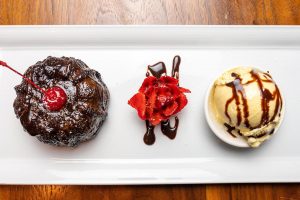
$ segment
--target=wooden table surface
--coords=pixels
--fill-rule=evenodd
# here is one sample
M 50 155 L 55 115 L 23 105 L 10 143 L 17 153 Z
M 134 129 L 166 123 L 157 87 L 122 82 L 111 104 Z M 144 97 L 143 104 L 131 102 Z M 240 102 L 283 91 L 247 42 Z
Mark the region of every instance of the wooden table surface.
M 239 24 L 300 25 L 300 0 L 0 0 L 0 24 L 4 25 L 45 24 Z M 293 200 L 300 199 L 300 184 L 228 184 L 226 185 L 190 185 L 158 186 L 5 186 L 0 186 L 0 200 L 13 199 L 113 199 L 178 199 L 182 200 L 199 199 L 220 199 L 225 200 L 229 199 L 242 200 L 270 199 Z

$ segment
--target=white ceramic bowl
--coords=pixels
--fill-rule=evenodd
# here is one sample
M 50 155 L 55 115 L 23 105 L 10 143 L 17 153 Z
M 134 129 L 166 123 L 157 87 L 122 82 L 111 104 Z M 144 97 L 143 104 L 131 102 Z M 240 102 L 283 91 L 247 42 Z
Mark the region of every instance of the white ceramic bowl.
M 217 137 L 226 143 L 231 145 L 234 146 L 244 148 L 248 148 L 250 147 L 244 137 L 238 135 L 235 137 L 231 136 L 227 131 L 223 124 L 219 123 L 219 121 L 217 120 L 215 115 L 212 110 L 212 106 L 210 104 L 211 93 L 214 85 L 214 83 L 217 78 L 209 85 L 209 86 L 208 90 L 207 90 L 205 98 L 204 105 L 205 116 L 208 124 L 211 129 Z M 280 121 L 278 125 L 275 129 L 273 135 L 277 132 L 284 118 L 285 107 L 285 103 L 281 90 L 279 89 L 280 92 L 282 97 L 282 108 Z

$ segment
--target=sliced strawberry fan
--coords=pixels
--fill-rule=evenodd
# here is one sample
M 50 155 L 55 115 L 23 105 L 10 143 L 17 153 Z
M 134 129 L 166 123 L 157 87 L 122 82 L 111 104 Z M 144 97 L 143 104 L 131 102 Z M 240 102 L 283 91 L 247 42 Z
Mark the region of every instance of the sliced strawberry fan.
M 157 125 L 161 122 L 168 119 L 179 112 L 187 105 L 188 101 L 184 93 L 190 93 L 190 90 L 178 86 L 178 80 L 172 77 L 168 76 L 164 76 L 157 78 L 153 76 L 148 76 L 150 77 L 145 78 L 139 90 L 128 102 L 128 104 L 137 110 L 139 117 L 143 120 L 148 120 L 153 126 Z

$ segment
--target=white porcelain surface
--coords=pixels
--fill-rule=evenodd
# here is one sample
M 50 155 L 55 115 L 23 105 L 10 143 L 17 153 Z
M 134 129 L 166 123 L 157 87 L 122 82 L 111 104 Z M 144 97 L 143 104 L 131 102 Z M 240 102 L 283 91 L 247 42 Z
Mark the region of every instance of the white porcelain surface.
M 167 27 L 163 26 L 127 27 L 56 26 L 54 27 L 0 27 L 0 58 L 23 72 L 31 65 L 49 56 L 71 56 L 81 59 L 88 65 L 101 73 L 111 92 L 111 101 L 108 118 L 97 137 L 92 141 L 81 145 L 75 149 L 58 148 L 43 144 L 23 131 L 21 124 L 15 116 L 12 104 L 16 96 L 13 87 L 22 80 L 6 69 L 0 68 L 0 118 L 1 122 L 0 143 L 0 183 L 7 184 L 148 184 L 256 182 L 300 182 L 300 136 L 298 128 L 300 116 L 300 91 L 299 87 L 300 63 L 300 27 L 253 27 L 175 26 Z M 205 119 L 204 108 L 204 100 L 207 89 L 216 76 L 226 69 L 240 65 L 247 66 L 255 66 L 265 71 L 271 71 L 285 98 L 286 108 L 284 123 L 273 138 L 257 149 L 236 148 L 222 142 L 211 131 Z M 174 55 L 180 55 L 182 59 L 180 81 L 182 86 L 190 89 L 193 93 L 187 94 L 189 103 L 179 116 L 180 124 L 177 137 L 171 141 L 156 129 L 156 143 L 152 146 L 145 145 L 142 140 L 145 129 L 144 121 L 139 120 L 135 111 L 127 104 L 127 100 L 136 92 L 144 78 L 146 66 L 161 61 L 167 63 L 169 73 Z

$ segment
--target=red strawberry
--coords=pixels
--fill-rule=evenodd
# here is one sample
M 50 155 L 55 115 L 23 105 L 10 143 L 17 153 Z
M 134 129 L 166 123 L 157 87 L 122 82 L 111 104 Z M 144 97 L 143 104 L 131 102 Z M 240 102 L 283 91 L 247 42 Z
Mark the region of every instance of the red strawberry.
M 164 115 L 169 117 L 170 116 L 174 114 L 178 107 L 178 106 L 177 102 L 173 102 L 172 104 L 165 109 L 163 111 Z
M 138 93 L 134 95 L 128 102 L 129 106 L 130 105 L 138 111 L 138 114 L 141 119 L 146 120 L 145 112 L 146 110 L 146 100 L 145 95 L 141 93 Z

